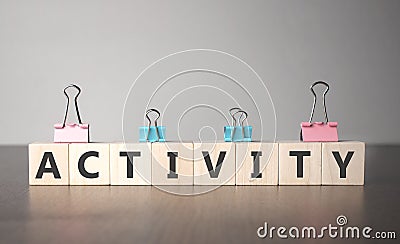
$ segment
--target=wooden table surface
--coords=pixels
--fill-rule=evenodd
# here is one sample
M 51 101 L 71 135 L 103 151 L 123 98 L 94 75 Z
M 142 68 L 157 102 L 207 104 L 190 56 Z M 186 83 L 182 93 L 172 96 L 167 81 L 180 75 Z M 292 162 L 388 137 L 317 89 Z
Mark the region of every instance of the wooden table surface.
M 154 187 L 142 186 L 28 186 L 28 173 L 27 146 L 0 146 L 0 243 L 276 243 L 293 241 L 297 243 L 339 243 L 346 240 L 325 238 L 324 240 L 300 239 L 261 239 L 257 237 L 257 229 L 266 222 L 274 226 L 313 226 L 318 227 L 336 223 L 337 216 L 346 215 L 349 224 L 359 226 L 370 226 L 380 230 L 393 230 L 400 234 L 400 161 L 398 157 L 400 146 L 366 146 L 366 186 L 225 186 L 205 194 L 194 196 L 179 196 L 166 193 Z M 364 243 L 365 240 L 347 240 L 347 243 Z M 396 240 L 386 240 L 381 243 L 396 243 Z

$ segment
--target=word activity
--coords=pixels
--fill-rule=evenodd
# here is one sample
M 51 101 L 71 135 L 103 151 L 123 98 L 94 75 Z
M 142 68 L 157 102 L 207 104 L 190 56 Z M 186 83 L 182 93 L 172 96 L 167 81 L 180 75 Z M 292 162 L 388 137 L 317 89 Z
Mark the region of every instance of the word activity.
M 204 143 L 190 142 L 120 143 L 34 143 L 29 145 L 29 185 L 360 185 L 364 185 L 365 151 L 365 143 L 347 141 L 345 142 L 282 142 L 278 143 L 260 142 L 239 142 Z

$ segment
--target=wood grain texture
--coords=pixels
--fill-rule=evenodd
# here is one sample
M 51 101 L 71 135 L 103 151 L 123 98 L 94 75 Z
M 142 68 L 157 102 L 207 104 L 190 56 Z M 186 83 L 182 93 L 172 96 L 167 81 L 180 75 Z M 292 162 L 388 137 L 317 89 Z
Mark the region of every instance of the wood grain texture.
M 249 143 L 236 143 L 236 185 L 278 185 L 278 143 L 271 143 L 251 142 Z M 258 156 L 259 164 L 259 171 L 256 171 L 261 173 L 260 178 L 256 178 L 254 174 L 254 157 L 252 154 L 256 153 L 260 155 Z
M 222 142 L 220 143 L 194 143 L 194 185 L 235 185 L 235 173 L 236 169 L 235 162 L 235 143 L 228 143 Z M 212 178 L 206 164 L 206 162 L 203 156 L 203 152 L 207 152 L 211 160 L 213 170 L 215 171 L 218 159 L 220 157 L 220 153 L 225 153 L 225 156 L 222 162 L 222 165 L 218 175 L 216 178 Z
M 69 185 L 69 151 L 67 143 L 34 143 L 29 145 L 29 185 Z M 36 176 L 44 156 L 45 152 L 49 152 L 52 156 L 56 165 L 60 178 L 55 178 L 54 174 L 50 172 L 43 173 L 42 178 L 36 178 Z M 49 158 L 47 158 L 45 168 L 51 168 Z
M 325 226 L 330 223 L 336 223 L 337 216 L 344 214 L 348 218 L 350 225 L 369 226 L 374 223 L 382 230 L 395 230 L 400 222 L 399 204 L 400 200 L 400 184 L 398 154 L 400 146 L 376 145 L 366 144 L 366 181 L 364 186 L 224 186 L 204 194 L 193 196 L 184 196 L 172 195 L 151 186 L 109 186 L 29 186 L 27 165 L 28 159 L 28 146 L 0 146 L 0 214 L 1 218 L 0 243 L 147 243 L 189 243 L 193 244 L 216 243 L 304 243 L 315 242 L 307 238 L 287 239 L 278 239 L 275 232 L 274 239 L 261 239 L 257 237 L 256 231 L 264 222 L 268 222 L 269 226 Z M 317 243 L 366 243 L 366 239 L 330 239 L 326 232 L 324 238 Z M 180 186 L 194 189 L 206 186 Z M 387 239 L 386 243 L 397 243 Z
M 111 185 L 151 185 L 151 143 L 110 143 L 110 181 Z M 128 154 L 131 154 L 133 160 L 132 162 L 128 161 Z
M 351 141 L 347 142 L 322 143 L 322 185 L 364 185 L 365 152 L 365 143 L 361 142 Z M 342 160 L 340 163 L 344 162 L 348 153 L 352 153 L 350 160 L 347 166 L 345 178 L 340 178 L 340 169 L 336 160 L 334 156 L 333 152 L 338 152 Z
M 295 142 L 284 142 L 279 144 L 279 185 L 321 185 L 321 143 Z M 310 152 L 310 156 L 303 156 L 303 176 L 298 178 L 297 171 L 297 156 L 290 156 L 290 152 L 294 152 L 299 151 Z
M 70 185 L 109 185 L 110 183 L 109 144 L 101 143 L 74 143 L 69 145 L 69 161 Z M 78 163 L 81 156 L 88 152 L 97 152 L 99 157 L 94 157 L 92 156 L 87 158 L 84 164 L 85 170 L 90 173 L 98 173 L 98 178 L 88 178 L 83 176 L 80 172 L 78 168 Z
M 167 142 L 165 143 L 152 143 L 152 185 L 193 185 L 193 143 L 173 143 Z M 175 157 L 176 167 L 175 172 L 177 177 L 169 177 L 170 173 L 170 162 L 171 158 L 167 153 L 178 153 L 177 157 Z

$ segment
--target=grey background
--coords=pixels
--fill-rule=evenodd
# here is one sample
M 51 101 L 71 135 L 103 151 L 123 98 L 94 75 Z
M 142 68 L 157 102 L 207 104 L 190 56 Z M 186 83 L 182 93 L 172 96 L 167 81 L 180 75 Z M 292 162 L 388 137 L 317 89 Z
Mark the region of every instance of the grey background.
M 66 101 L 61 91 L 67 83 L 76 82 L 84 89 L 80 101 L 80 108 L 84 121 L 91 124 L 91 136 L 94 141 L 122 141 L 122 128 L 129 128 L 127 140 L 137 140 L 137 128 L 143 121 L 143 103 L 148 100 L 149 91 L 161 80 L 148 78 L 155 82 L 146 86 L 145 80 L 128 101 L 131 108 L 123 119 L 123 106 L 130 86 L 143 69 L 159 58 L 178 51 L 195 48 L 207 48 L 221 50 L 238 56 L 254 68 L 263 79 L 271 94 L 276 109 L 277 139 L 298 139 L 299 123 L 308 119 L 312 101 L 308 88 L 312 81 L 323 78 L 331 83 L 331 91 L 327 99 L 330 119 L 339 122 L 341 139 L 362 140 L 371 143 L 400 143 L 399 112 L 400 36 L 400 1 L 341 0 L 337 1 L 112 1 L 0 1 L 0 80 L 1 84 L 0 109 L 0 144 L 23 144 L 35 141 L 51 141 L 53 133 L 52 125 L 62 121 Z M 261 137 L 256 112 L 247 99 L 240 104 L 250 111 L 249 122 L 255 125 L 255 135 L 263 139 L 273 138 L 274 118 L 271 105 L 265 93 L 257 88 L 257 82 L 244 76 L 240 80 L 241 84 L 254 92 L 258 102 L 264 95 L 266 103 L 259 109 L 265 112 L 262 128 L 268 131 Z M 223 119 L 214 120 L 214 112 L 200 111 L 194 115 L 185 117 L 186 124 L 179 133 L 186 139 L 192 138 L 200 127 L 209 124 L 215 128 L 217 139 L 222 139 Z M 185 109 L 185 98 L 171 107 L 165 122 L 171 139 L 177 139 L 177 132 L 173 126 L 178 124 L 172 117 Z M 221 102 L 221 97 L 208 92 L 204 93 L 196 92 L 190 97 L 195 101 L 202 96 L 211 104 L 218 104 L 225 114 L 233 102 Z M 181 89 L 177 82 L 170 85 L 164 98 L 161 93 L 152 106 L 161 107 L 164 100 Z M 190 79 L 217 85 L 223 82 L 204 75 Z M 239 69 L 235 69 L 235 63 L 224 68 L 240 76 Z M 167 67 L 161 68 L 157 75 L 169 73 Z M 212 139 L 212 133 L 206 132 L 203 139 Z M 230 91 L 241 100 L 240 91 Z M 210 62 L 206 58 L 202 63 Z M 172 60 L 169 65 L 176 65 Z

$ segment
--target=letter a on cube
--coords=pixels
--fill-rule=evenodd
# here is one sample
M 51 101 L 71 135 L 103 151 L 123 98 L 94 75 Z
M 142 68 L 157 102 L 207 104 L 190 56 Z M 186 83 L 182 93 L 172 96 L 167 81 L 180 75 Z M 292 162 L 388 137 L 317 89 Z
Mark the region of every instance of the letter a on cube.
M 69 153 L 68 143 L 61 143 L 57 144 L 53 143 L 49 144 L 34 143 L 29 145 L 29 185 L 69 185 L 69 167 L 68 169 L 69 158 L 68 151 Z

